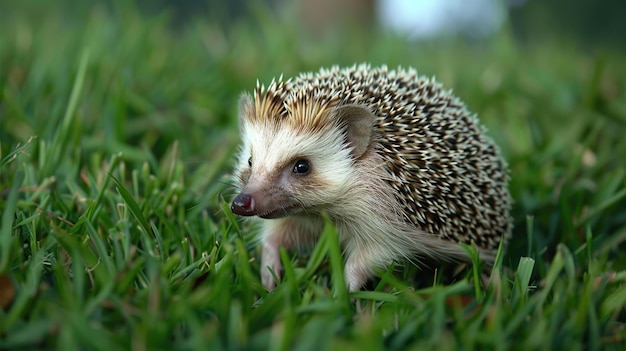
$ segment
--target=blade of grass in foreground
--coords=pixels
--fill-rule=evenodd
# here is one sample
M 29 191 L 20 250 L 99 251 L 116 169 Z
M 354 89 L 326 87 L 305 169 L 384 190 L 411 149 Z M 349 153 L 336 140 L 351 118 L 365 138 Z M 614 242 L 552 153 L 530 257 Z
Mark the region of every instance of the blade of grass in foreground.
M 11 185 L 2 216 L 2 224 L 0 228 L 0 273 L 6 272 L 10 263 L 13 238 L 12 229 L 13 221 L 17 207 L 17 202 L 19 189 L 24 179 L 24 173 L 21 171 L 17 171 L 14 176 L 12 185 Z
M 483 291 L 481 285 L 482 280 L 481 277 L 481 263 L 477 247 L 475 244 L 469 245 L 460 242 L 461 247 L 465 250 L 469 257 L 472 264 L 473 282 L 476 298 L 480 300 L 483 295 Z
M 512 294 L 511 301 L 513 303 L 521 303 L 528 296 L 529 284 L 532 274 L 534 266 L 535 260 L 531 258 L 527 257 L 521 257 L 515 274 L 515 278 L 514 283 L 515 289 Z
M 148 222 L 136 201 L 134 199 L 131 193 L 127 190 L 125 186 L 118 181 L 115 177 L 111 175 L 111 179 L 114 181 L 121 196 L 125 202 L 131 212 L 136 219 L 146 235 L 147 234 L 151 233 L 150 226 Z
M 626 284 L 618 288 L 605 299 L 601 306 L 601 312 L 602 318 L 616 317 L 619 312 L 624 310 L 624 306 L 626 306 Z
M 344 273 L 344 264 L 338 237 L 336 230 L 331 226 L 327 224 L 322 235 L 327 237 L 326 242 L 328 246 L 328 251 L 330 264 L 330 268 L 333 282 L 333 286 L 335 290 L 336 298 L 342 302 L 342 305 L 348 306 L 348 303 L 343 303 L 348 301 L 348 291 L 345 280 Z
M 19 144 L 10 152 L 6 156 L 2 156 L 2 149 L 0 144 L 0 169 L 3 169 L 3 167 L 16 159 L 19 154 L 26 151 L 26 150 L 32 141 L 36 138 L 35 136 L 31 136 L 28 141 L 23 144 Z
M 82 227 L 79 225 L 83 221 L 91 222 L 96 218 L 101 207 L 100 205 L 104 198 L 110 179 L 109 177 L 105 176 L 102 184 L 93 202 L 89 204 L 89 206 L 74 227 L 77 230 Z M 106 175 L 111 175 L 113 170 L 116 169 L 120 162 L 121 154 L 118 153 L 111 156 Z

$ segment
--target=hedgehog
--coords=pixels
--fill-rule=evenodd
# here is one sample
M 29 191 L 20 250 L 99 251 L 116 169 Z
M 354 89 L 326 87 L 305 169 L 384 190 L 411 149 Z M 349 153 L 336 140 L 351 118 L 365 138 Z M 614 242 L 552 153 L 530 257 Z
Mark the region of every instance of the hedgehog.
M 261 281 L 266 289 L 272 290 L 281 276 L 280 246 L 290 251 L 310 247 L 318 240 L 327 218 L 335 225 L 343 251 L 346 284 L 350 291 L 359 291 L 379 268 L 384 268 L 395 262 L 420 262 L 424 257 L 437 262 L 470 260 L 461 243 L 475 245 L 482 260 L 492 266 L 499 245 L 506 243 L 512 229 L 510 214 L 511 199 L 508 189 L 508 167 L 498 148 L 474 114 L 470 113 L 462 101 L 432 78 L 421 77 L 414 68 L 391 69 L 361 64 L 345 68 L 336 66 L 313 73 L 303 73 L 291 80 L 275 79 L 266 87 L 257 83 L 253 94 L 243 93 L 239 103 L 239 124 L 242 143 L 233 174 L 240 191 L 232 201 L 231 210 L 234 214 L 264 219 L 261 229 Z

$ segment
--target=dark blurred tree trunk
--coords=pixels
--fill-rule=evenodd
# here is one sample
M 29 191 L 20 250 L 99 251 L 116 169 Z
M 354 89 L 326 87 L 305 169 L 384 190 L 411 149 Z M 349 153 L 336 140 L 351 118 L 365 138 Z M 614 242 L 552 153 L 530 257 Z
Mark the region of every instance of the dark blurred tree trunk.
M 303 24 L 312 35 L 322 35 L 327 33 L 333 31 L 349 28 L 360 30 L 367 30 L 376 27 L 377 20 L 375 14 L 375 0 L 297 0 L 298 11 L 298 15 L 301 19 Z

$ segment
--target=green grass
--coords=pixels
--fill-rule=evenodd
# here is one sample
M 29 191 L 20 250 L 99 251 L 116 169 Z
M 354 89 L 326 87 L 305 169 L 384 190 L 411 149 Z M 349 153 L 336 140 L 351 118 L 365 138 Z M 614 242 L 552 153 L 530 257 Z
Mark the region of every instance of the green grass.
M 223 29 L 201 20 L 192 20 L 175 29 L 166 15 L 144 15 L 118 4 L 111 10 L 97 6 L 73 15 L 51 8 L 44 12 L 15 5 L 15 11 L 0 16 L 0 348 L 127 349 L 402 350 L 409 349 L 623 349 L 626 339 L 626 80 L 625 55 L 607 50 L 585 51 L 564 43 L 517 44 L 506 32 L 477 46 L 450 41 L 414 44 L 386 34 L 345 32 L 328 38 L 306 39 L 293 21 L 277 19 L 262 11 L 252 20 Z M 348 294 L 342 280 L 342 260 L 334 228 L 329 225 L 316 249 L 305 258 L 282 252 L 286 280 L 270 294 L 260 284 L 254 228 L 232 216 L 228 208 L 228 173 L 238 143 L 236 109 L 240 93 L 283 73 L 287 76 L 333 64 L 363 63 L 414 66 L 423 74 L 436 76 L 477 112 L 510 163 L 515 222 L 514 239 L 499 256 L 488 288 L 479 283 L 478 261 L 451 280 L 446 268 L 417 281 L 421 271 L 409 267 L 400 273 L 382 272 L 371 290 Z M 364 310 L 356 312 L 355 298 Z

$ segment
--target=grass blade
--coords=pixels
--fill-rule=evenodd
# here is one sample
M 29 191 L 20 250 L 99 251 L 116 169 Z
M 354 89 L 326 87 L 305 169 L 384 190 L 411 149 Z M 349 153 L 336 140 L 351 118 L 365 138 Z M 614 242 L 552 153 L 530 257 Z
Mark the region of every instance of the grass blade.
M 24 172 L 18 171 L 14 176 L 12 184 L 10 188 L 1 218 L 2 218 L 2 223 L 0 229 L 0 273 L 7 272 L 12 257 L 11 253 L 14 247 L 13 234 L 13 226 L 15 214 L 17 210 L 17 202 L 19 189 L 24 180 Z
M 128 191 L 124 185 L 119 182 L 116 178 L 111 175 L 111 179 L 113 180 L 117 187 L 119 193 L 125 203 L 128 207 L 130 211 L 138 222 L 140 226 L 143 230 L 145 234 L 151 234 L 150 226 L 142 211 L 137 203 L 132 196 L 132 194 Z

